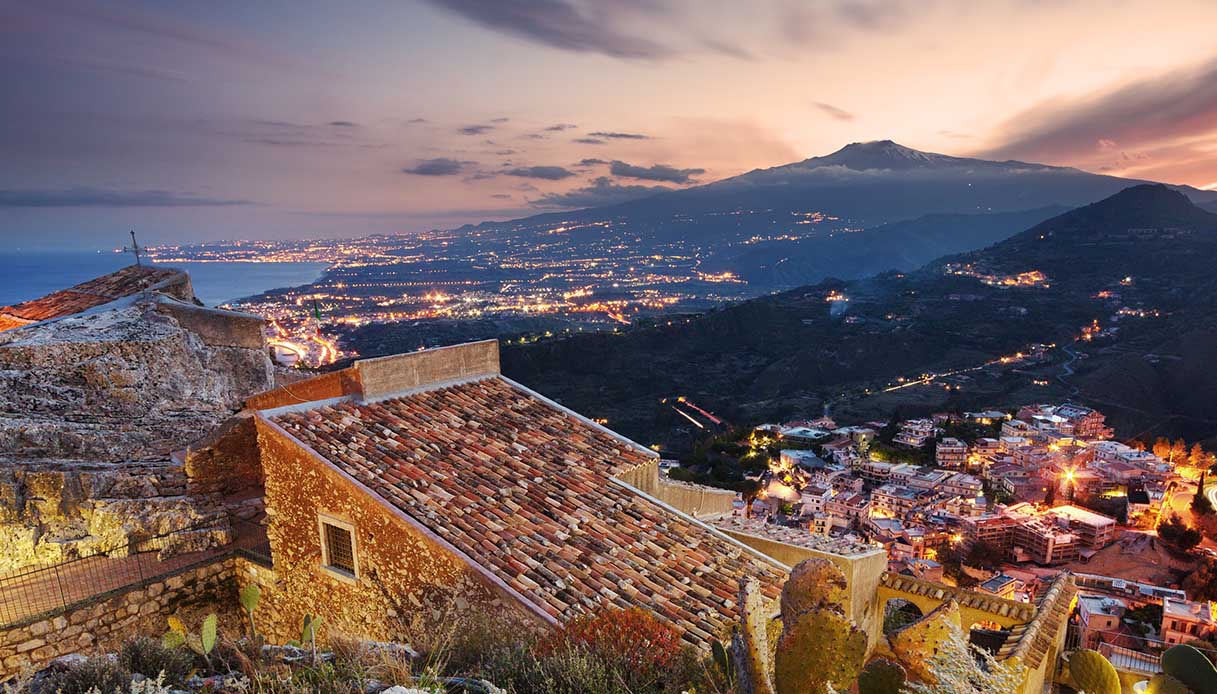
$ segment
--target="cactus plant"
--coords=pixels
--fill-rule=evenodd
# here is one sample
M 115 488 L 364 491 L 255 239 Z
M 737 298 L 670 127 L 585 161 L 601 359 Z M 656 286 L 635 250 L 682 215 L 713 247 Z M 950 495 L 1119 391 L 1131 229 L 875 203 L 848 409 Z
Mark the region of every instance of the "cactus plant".
M 255 611 L 260 600 L 260 589 L 258 585 L 254 583 L 250 583 L 241 590 L 239 594 L 239 601 L 248 616 L 250 628 L 250 633 L 251 639 L 258 640 L 258 635 L 255 622 Z
M 832 563 L 825 561 L 804 561 L 794 567 L 788 579 L 783 586 L 781 596 L 781 616 L 785 622 L 808 610 L 825 606 L 839 607 L 846 602 L 848 594 L 848 585 L 842 572 Z
M 768 633 L 769 621 L 755 580 L 747 579 L 742 583 L 740 602 L 743 620 L 734 642 L 740 688 L 747 694 L 780 694 L 824 691 L 830 686 L 848 688 L 857 676 L 865 659 L 867 643 L 866 634 L 844 615 L 840 605 L 846 596 L 844 576 L 835 565 L 823 559 L 809 559 L 796 566 L 783 589 L 781 604 L 781 634 L 777 639 L 775 654 L 771 660 Z
M 861 669 L 866 656 L 867 642 L 866 634 L 841 613 L 824 607 L 803 612 L 792 622 L 783 621 L 783 634 L 779 640 L 775 660 L 775 683 L 778 694 L 800 694 L 824 691 L 829 683 L 840 689 L 847 689 L 853 682 Z
M 181 620 L 175 616 L 171 616 L 167 620 L 170 630 L 163 635 L 162 644 L 167 648 L 177 648 L 185 645 L 205 660 L 210 666 L 210 654 L 214 649 L 217 642 L 218 632 L 218 621 L 216 613 L 212 613 L 205 618 L 198 635 L 192 634 Z
M 1160 673 L 1153 676 L 1150 680 L 1145 694 L 1192 694 L 1192 690 L 1174 677 L 1165 673 Z
M 1069 667 L 1071 675 L 1079 689 L 1089 694 L 1120 694 L 1122 690 L 1118 674 L 1113 665 L 1099 652 L 1089 649 L 1079 649 L 1072 654 L 1069 659 Z
M 901 691 L 906 678 L 905 670 L 899 664 L 887 659 L 880 658 L 867 664 L 858 676 L 858 694 L 894 694 Z
M 1217 670 L 1203 652 L 1189 645 L 1176 645 L 1165 651 L 1161 658 L 1161 664 L 1164 672 L 1177 680 L 1194 692 L 1217 692 Z
M 316 664 L 316 635 L 317 629 L 323 619 L 321 615 L 314 616 L 310 614 L 306 614 L 303 619 L 300 639 L 289 641 L 287 645 L 299 648 L 304 648 L 305 644 L 309 644 L 311 652 L 311 659 L 314 665 Z
M 727 649 L 722 643 L 716 640 L 711 645 L 711 651 L 712 661 L 715 665 L 722 673 L 728 689 L 734 690 L 736 681 L 734 661 Z
M 733 648 L 739 685 L 742 694 L 775 694 L 772 681 L 772 671 L 768 638 L 768 623 L 758 582 L 753 577 L 741 580 L 740 595 L 741 624 L 733 639 Z

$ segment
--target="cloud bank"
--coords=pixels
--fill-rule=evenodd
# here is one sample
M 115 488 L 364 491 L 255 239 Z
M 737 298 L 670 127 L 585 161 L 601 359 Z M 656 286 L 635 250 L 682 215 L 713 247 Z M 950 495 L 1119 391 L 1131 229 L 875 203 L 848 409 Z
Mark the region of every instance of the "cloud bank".
M 610 173 L 616 176 L 643 180 L 662 181 L 682 184 L 691 182 L 693 176 L 704 174 L 705 170 L 701 168 L 678 169 L 667 165 L 658 164 L 648 167 L 634 165 L 618 160 L 613 160 L 610 165 Z

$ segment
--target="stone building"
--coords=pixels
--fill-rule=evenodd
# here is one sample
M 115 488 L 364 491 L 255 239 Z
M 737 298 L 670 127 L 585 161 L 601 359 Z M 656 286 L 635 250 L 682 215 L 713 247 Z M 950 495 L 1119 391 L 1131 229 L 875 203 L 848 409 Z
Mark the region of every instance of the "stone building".
M 656 454 L 500 375 L 497 343 L 491 341 L 359 362 L 345 376 L 329 378 L 330 390 L 313 383 L 315 400 L 260 409 L 256 416 L 272 557 L 277 579 L 272 599 L 284 630 L 295 629 L 303 613 L 323 610 L 331 627 L 350 634 L 410 640 L 435 630 L 443 621 L 493 617 L 523 628 L 547 628 L 600 605 L 643 606 L 681 628 L 690 642 L 704 644 L 722 637 L 734 613 L 740 576 L 759 576 L 770 598 L 776 595 L 788 566 L 675 508 L 693 505 L 709 515 L 729 512 L 733 495 L 660 482 Z M 258 403 L 277 405 L 275 394 L 267 394 Z

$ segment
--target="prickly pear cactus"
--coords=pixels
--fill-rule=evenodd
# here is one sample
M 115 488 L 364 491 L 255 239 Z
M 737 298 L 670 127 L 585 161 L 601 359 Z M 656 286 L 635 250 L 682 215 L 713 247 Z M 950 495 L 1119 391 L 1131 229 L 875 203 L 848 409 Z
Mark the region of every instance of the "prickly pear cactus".
M 1217 692 L 1217 669 L 1201 651 L 1189 645 L 1176 645 L 1165 651 L 1160 659 L 1164 672 L 1178 680 L 1194 692 L 1200 693 Z
M 764 610 L 764 599 L 760 594 L 758 581 L 750 578 L 741 582 L 739 603 L 741 612 L 741 624 L 733 640 L 733 649 L 736 662 L 736 673 L 739 688 L 743 694 L 775 694 L 771 674 L 772 670 L 768 640 L 768 618 Z
M 803 694 L 826 691 L 826 684 L 831 683 L 838 691 L 847 690 L 856 678 L 866 657 L 867 635 L 841 613 L 825 608 L 818 608 L 801 613 L 791 622 L 783 621 L 783 634 L 779 641 L 775 661 L 775 682 L 778 694 Z
M 869 662 L 859 675 L 857 683 L 858 694 L 895 694 L 901 691 L 906 679 L 905 669 L 898 664 L 888 659 L 879 659 Z
M 795 566 L 783 587 L 781 595 L 781 614 L 784 622 L 808 610 L 824 606 L 842 610 L 848 595 L 848 584 L 843 574 L 837 566 L 825 560 L 804 560 Z
M 962 629 L 959 605 L 953 600 L 949 600 L 931 611 L 919 620 L 890 634 L 887 639 L 892 652 L 907 669 L 910 678 L 921 682 L 932 683 L 938 681 L 933 670 L 932 658 L 938 651 L 940 645 L 951 637 L 953 629 Z
M 1071 676 L 1079 689 L 1089 694 L 1121 694 L 1122 690 L 1118 674 L 1113 665 L 1099 652 L 1088 649 L 1081 649 L 1074 652 L 1069 659 L 1069 667 Z
M 1160 673 L 1153 676 L 1146 690 L 1146 694 L 1194 694 L 1189 688 L 1177 679 L 1165 673 Z
M 836 566 L 824 559 L 809 559 L 796 566 L 782 592 L 780 637 L 769 637 L 778 624 L 769 618 L 756 581 L 750 578 L 742 582 L 740 593 L 741 624 L 733 643 L 739 689 L 744 694 L 800 694 L 825 691 L 830 683 L 838 690 L 848 690 L 856 679 L 866 657 L 867 635 L 843 614 L 847 586 L 844 576 Z

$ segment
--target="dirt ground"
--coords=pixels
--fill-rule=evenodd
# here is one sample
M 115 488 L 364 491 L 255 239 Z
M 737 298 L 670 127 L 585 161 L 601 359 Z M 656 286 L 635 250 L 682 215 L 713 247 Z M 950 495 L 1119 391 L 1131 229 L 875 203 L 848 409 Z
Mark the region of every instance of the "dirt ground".
M 1141 536 L 1150 542 L 1143 541 L 1132 544 L 1127 539 L 1119 541 L 1100 551 L 1086 562 L 1076 562 L 1065 567 L 1074 572 L 1087 573 L 1120 578 L 1157 585 L 1176 587 L 1177 580 L 1169 568 L 1185 569 L 1190 568 L 1195 562 L 1185 562 L 1175 559 L 1152 538 Z

